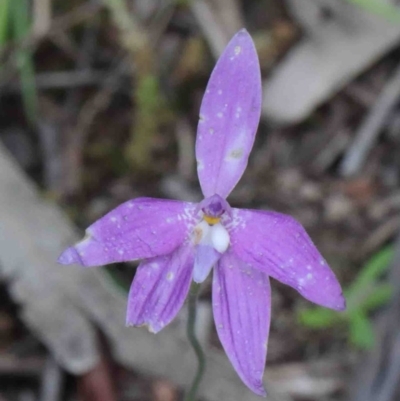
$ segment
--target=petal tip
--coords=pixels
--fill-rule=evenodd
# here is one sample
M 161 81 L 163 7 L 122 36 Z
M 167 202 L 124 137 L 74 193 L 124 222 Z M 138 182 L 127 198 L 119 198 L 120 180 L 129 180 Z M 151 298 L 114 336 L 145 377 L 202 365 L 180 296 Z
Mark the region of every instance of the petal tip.
M 146 328 L 149 332 L 153 334 L 157 334 L 161 329 L 160 327 L 156 327 L 152 325 L 152 324 L 148 322 L 142 323 L 136 323 L 129 320 L 129 316 L 128 315 L 125 322 L 125 326 L 128 328 L 133 327 L 138 328 L 142 328 L 140 327 Z
M 347 307 L 346 300 L 342 293 L 342 295 L 338 301 L 337 304 L 334 308 L 335 310 L 340 311 L 345 311 Z
M 267 397 L 267 393 L 261 381 L 258 383 L 248 387 L 253 391 L 253 392 L 260 396 L 265 398 Z
M 340 295 L 336 295 L 332 297 L 324 302 L 319 301 L 315 301 L 311 299 L 308 300 L 310 300 L 318 305 L 337 311 L 345 311 L 347 306 L 346 304 L 346 300 L 342 293 Z
M 245 36 L 250 36 L 249 33 L 246 28 L 244 28 L 240 29 L 237 33 L 239 35 L 243 35 L 241 36 L 247 35 Z
M 73 247 L 69 247 L 61 254 L 57 260 L 57 262 L 64 265 L 77 264 L 83 265 L 84 264 L 76 249 Z

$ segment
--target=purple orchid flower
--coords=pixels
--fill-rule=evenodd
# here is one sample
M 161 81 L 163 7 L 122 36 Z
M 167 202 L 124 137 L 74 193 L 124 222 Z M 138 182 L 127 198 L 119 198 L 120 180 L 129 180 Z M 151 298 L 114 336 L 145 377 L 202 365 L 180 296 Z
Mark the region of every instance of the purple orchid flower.
M 261 81 L 258 57 L 252 39 L 244 28 L 234 36 L 218 61 L 209 81 L 201 107 L 196 146 L 197 169 L 204 200 L 198 204 L 172 200 L 138 198 L 122 204 L 89 227 L 83 240 L 63 252 L 58 261 L 63 264 L 75 263 L 90 266 L 143 259 L 138 268 L 129 293 L 126 325 L 147 326 L 154 334 L 171 322 L 183 305 L 192 281 L 202 284 L 214 266 L 212 300 L 216 328 L 222 344 L 233 366 L 244 383 L 257 394 L 265 395 L 262 380 L 265 364 L 270 321 L 271 298 L 269 276 L 294 288 L 307 299 L 317 304 L 337 310 L 345 310 L 345 302 L 340 285 L 335 276 L 301 225 L 292 217 L 274 212 L 231 208 L 226 199 L 241 177 L 246 167 L 259 122 L 261 106 Z

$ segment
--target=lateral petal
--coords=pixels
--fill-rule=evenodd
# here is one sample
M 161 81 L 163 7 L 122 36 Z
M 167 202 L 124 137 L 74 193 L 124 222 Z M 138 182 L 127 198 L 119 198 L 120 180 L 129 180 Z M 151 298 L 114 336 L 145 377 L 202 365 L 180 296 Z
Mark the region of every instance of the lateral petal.
M 185 244 L 172 253 L 168 255 L 153 258 L 143 261 L 139 266 L 130 289 L 128 301 L 126 324 L 138 326 L 147 325 L 150 331 L 156 333 L 168 324 L 177 314 L 181 308 L 189 291 L 192 275 L 194 259 L 194 249 L 190 244 Z
M 87 229 L 85 238 L 80 242 L 65 250 L 58 261 L 63 264 L 77 263 L 86 266 L 95 266 L 118 262 L 128 261 L 168 254 L 177 248 L 184 240 L 195 223 L 195 213 L 196 204 L 171 200 L 148 198 L 138 198 L 122 204 L 98 220 Z
M 242 29 L 232 38 L 219 59 L 210 77 L 202 102 L 198 127 L 196 145 L 197 170 L 202 190 L 205 197 L 217 194 L 224 198 L 228 196 L 241 177 L 247 165 L 248 157 L 253 145 L 260 117 L 261 107 L 261 80 L 258 56 L 251 37 L 246 30 Z
M 230 234 L 232 250 L 240 259 L 276 279 L 294 288 L 307 299 L 322 306 L 337 310 L 345 310 L 345 302 L 340 284 L 334 274 L 325 261 L 300 223 L 290 216 L 278 213 L 243 209 L 233 209 L 233 220 L 228 230 Z
M 227 355 L 236 371 L 242 380 L 251 390 L 260 395 L 265 395 L 262 379 L 265 366 L 270 322 L 270 312 L 271 304 L 270 285 L 268 276 L 239 260 L 229 249 L 221 258 L 214 271 L 212 296 L 214 317 L 218 335 Z

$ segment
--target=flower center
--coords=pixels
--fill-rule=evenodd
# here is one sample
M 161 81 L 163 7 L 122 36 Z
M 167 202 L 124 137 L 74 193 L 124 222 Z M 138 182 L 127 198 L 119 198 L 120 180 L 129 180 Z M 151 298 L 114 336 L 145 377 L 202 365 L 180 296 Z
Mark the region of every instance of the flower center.
M 212 226 L 213 225 L 218 224 L 221 219 L 220 217 L 216 217 L 210 216 L 206 214 L 204 214 L 203 218 L 208 224 Z
M 203 200 L 198 206 L 198 210 L 202 212 L 201 221 L 195 227 L 192 234 L 192 242 L 196 247 L 196 251 L 193 275 L 193 280 L 198 283 L 203 282 L 208 275 L 213 266 L 217 263 L 223 253 L 228 249 L 230 242 L 229 234 L 222 222 L 222 218 L 224 214 L 230 215 L 230 206 L 225 200 L 218 195 L 214 195 Z
M 209 224 L 204 218 L 194 229 L 192 239 L 194 245 L 201 245 L 211 247 L 218 252 L 222 253 L 226 251 L 229 245 L 230 241 L 229 234 L 223 225 L 217 222 L 216 224 Z
M 194 245 L 201 245 L 213 248 L 217 253 L 222 253 L 226 251 L 230 242 L 229 234 L 222 222 L 224 214 L 230 215 L 231 212 L 229 204 L 223 198 L 216 194 L 203 200 L 198 206 L 198 210 L 202 212 L 202 220 L 198 223 L 194 229 L 192 239 Z

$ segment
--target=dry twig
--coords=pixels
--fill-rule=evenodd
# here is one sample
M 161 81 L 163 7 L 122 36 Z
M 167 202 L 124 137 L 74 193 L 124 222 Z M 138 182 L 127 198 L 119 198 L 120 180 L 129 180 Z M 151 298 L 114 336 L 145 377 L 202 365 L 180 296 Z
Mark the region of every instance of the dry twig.
M 399 98 L 400 94 L 400 64 L 392 76 L 388 81 L 378 99 L 368 115 L 356 133 L 355 140 L 349 148 L 341 164 L 340 171 L 342 176 L 347 177 L 357 174 L 362 167 L 379 134 L 386 122 L 386 120 Z

